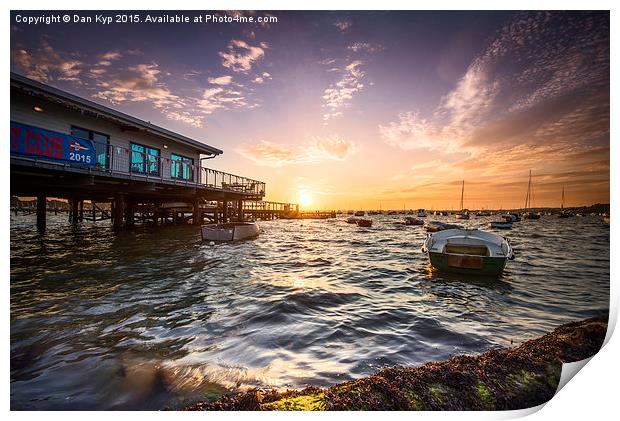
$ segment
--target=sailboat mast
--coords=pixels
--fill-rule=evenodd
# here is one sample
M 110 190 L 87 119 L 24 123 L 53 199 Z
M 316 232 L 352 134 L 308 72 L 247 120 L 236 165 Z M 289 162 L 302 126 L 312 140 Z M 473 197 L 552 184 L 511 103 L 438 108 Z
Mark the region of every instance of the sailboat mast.
M 564 191 L 564 188 L 563 186 L 562 192 L 562 196 L 561 209 L 565 208 L 564 207 L 565 197 Z
M 461 207 L 461 211 L 463 211 L 464 207 L 464 179 L 462 183 L 462 187 L 461 204 L 460 202 Z
M 526 197 L 525 205 L 525 209 L 526 211 L 529 207 L 530 202 L 531 182 L 531 169 L 529 173 L 528 187 Z

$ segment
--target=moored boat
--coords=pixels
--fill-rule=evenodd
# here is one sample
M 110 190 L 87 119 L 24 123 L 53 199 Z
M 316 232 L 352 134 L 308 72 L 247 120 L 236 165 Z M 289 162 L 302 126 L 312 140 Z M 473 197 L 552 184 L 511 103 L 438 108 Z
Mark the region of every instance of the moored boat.
M 347 218 L 346 222 L 350 224 L 356 224 L 360 218 L 352 216 L 348 218 Z
M 429 221 L 425 226 L 426 231 L 429 232 L 435 232 L 442 231 L 448 229 L 461 229 L 462 227 L 458 225 L 445 223 L 440 221 Z
M 357 220 L 357 225 L 361 227 L 371 227 L 372 225 L 372 220 L 370 219 L 365 219 L 361 218 Z
M 356 211 L 354 214 L 354 216 L 365 216 L 365 211 Z
M 508 239 L 497 234 L 475 229 L 450 229 L 431 234 L 428 234 L 421 251 L 428 253 L 431 264 L 435 269 L 442 271 L 488 275 L 500 275 L 504 270 L 507 260 L 514 258 L 513 250 Z
M 512 222 L 506 221 L 491 221 L 489 224 L 490 227 L 496 229 L 511 229 L 512 227 Z
M 468 212 L 466 211 L 465 211 L 455 214 L 455 218 L 465 220 L 470 219 L 470 216 Z
M 558 216 L 558 218 L 566 218 L 573 217 L 573 213 L 564 209 L 565 200 L 565 196 L 564 187 L 562 189 L 562 195 L 561 210 Z
M 428 216 L 427 211 L 426 213 L 425 209 L 418 209 L 417 213 L 417 217 L 419 218 L 423 218 Z
M 469 211 L 466 209 L 464 209 L 464 181 L 463 179 L 462 186 L 462 191 L 460 205 L 461 209 L 460 212 L 455 214 L 455 218 L 465 220 L 470 218 Z
M 260 228 L 258 224 L 251 222 L 233 222 L 229 223 L 223 223 L 202 225 L 201 230 L 202 241 L 237 241 L 257 237 L 260 232 Z
M 405 217 L 401 223 L 401 224 L 406 225 L 422 225 L 425 223 L 421 220 L 413 217 L 408 216 L 406 217 Z
M 529 173 L 528 187 L 525 204 L 524 211 L 522 215 L 523 219 L 530 220 L 535 220 L 540 219 L 540 213 L 536 213 L 530 210 L 531 206 L 532 198 L 532 190 L 531 173 L 531 169 Z

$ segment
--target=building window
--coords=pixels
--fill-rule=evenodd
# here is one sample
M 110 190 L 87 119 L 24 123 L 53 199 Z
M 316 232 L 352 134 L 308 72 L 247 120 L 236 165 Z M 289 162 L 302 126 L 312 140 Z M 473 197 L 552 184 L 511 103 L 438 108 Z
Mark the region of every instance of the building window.
M 109 169 L 110 165 L 109 151 L 110 139 L 109 135 L 75 126 L 71 126 L 71 135 L 79 138 L 91 140 L 94 143 L 97 157 L 97 165 L 101 168 Z
M 157 176 L 160 174 L 159 168 L 160 156 L 160 150 L 135 143 L 131 143 L 131 152 L 130 171 L 133 173 L 143 174 Z
M 171 156 L 171 178 L 186 180 L 193 180 L 193 166 L 194 160 L 191 158 L 172 153 Z

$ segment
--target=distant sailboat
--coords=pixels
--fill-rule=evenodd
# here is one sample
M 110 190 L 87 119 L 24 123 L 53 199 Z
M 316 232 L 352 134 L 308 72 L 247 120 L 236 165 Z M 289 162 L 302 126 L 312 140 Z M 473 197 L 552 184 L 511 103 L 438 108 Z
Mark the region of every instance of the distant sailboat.
M 526 219 L 538 219 L 540 218 L 540 214 L 535 213 L 527 209 L 530 209 L 531 205 L 531 196 L 532 198 L 531 189 L 532 191 L 531 182 L 531 171 L 530 169 L 529 177 L 527 195 L 526 193 L 525 209 L 524 207 L 525 212 L 523 214 L 523 218 Z
M 464 181 L 463 179 L 462 186 L 462 191 L 460 205 L 460 213 L 457 213 L 455 216 L 456 219 L 469 219 L 469 214 L 464 208 Z
M 562 194 L 561 211 L 559 215 L 559 218 L 565 218 L 572 217 L 573 215 L 571 212 L 567 211 L 564 210 L 565 198 L 564 186 L 562 189 Z

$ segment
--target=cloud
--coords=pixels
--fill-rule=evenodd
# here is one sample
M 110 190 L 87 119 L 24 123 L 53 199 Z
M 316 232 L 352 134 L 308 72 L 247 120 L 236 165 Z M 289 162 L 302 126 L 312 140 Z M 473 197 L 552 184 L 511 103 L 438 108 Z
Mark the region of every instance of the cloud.
M 263 42 L 259 44 L 261 46 L 253 46 L 241 40 L 231 40 L 227 47 L 227 51 L 218 53 L 222 60 L 222 65 L 227 68 L 235 72 L 247 73 L 251 70 L 254 63 L 264 57 L 268 44 Z
M 210 77 L 209 76 L 208 81 L 210 84 L 221 85 L 223 86 L 228 85 L 232 82 L 232 76 L 225 75 L 227 76 L 214 77 Z
M 379 44 L 364 42 L 357 42 L 347 47 L 347 49 L 357 53 L 363 52 L 372 53 L 381 51 L 385 48 Z
M 102 59 L 110 61 L 112 61 L 120 59 L 122 56 L 122 54 L 118 52 L 108 52 L 101 55 Z
M 411 169 L 415 176 L 408 187 L 391 193 L 417 200 L 429 199 L 431 195 L 423 192 L 433 191 L 434 199 L 452 194 L 446 177 L 473 179 L 495 193 L 490 198 L 470 190 L 470 196 L 478 205 L 519 204 L 524 196 L 528 170 L 532 169 L 537 197 L 558 197 L 563 185 L 570 186 L 573 194 L 592 201 L 609 196 L 609 18 L 603 13 L 538 12 L 518 14 L 499 31 L 496 37 L 471 63 L 449 92 L 442 96 L 434 110 L 426 116 L 416 110 L 400 111 L 394 120 L 377 126 L 384 143 L 405 150 L 417 150 L 437 158 L 416 164 Z M 439 174 L 442 178 L 441 183 L 436 181 Z
M 139 64 L 129 68 L 130 74 L 126 76 L 104 81 L 99 81 L 97 86 L 101 89 L 95 95 L 95 97 L 109 101 L 116 104 L 128 101 L 133 102 L 151 101 L 156 108 L 163 108 L 168 107 L 181 108 L 184 104 L 180 97 L 171 93 L 171 91 L 162 83 L 158 81 L 158 76 L 161 72 L 158 65 L 154 64 Z
M 420 117 L 418 112 L 407 111 L 399 113 L 398 117 L 398 121 L 388 123 L 385 125 L 379 125 L 379 131 L 384 141 L 389 144 L 405 150 L 409 150 L 419 148 L 435 149 L 441 147 L 439 134 L 440 130 L 433 124 L 426 119 Z
M 353 25 L 352 21 L 348 20 L 339 20 L 335 22 L 334 21 L 334 26 L 341 32 L 343 33 L 349 31 L 350 29 Z
M 424 116 L 418 111 L 401 111 L 396 121 L 379 125 L 379 133 L 386 143 L 404 149 L 444 149 L 449 152 L 464 151 L 474 156 L 488 150 L 500 150 L 507 145 L 564 142 L 570 137 L 575 144 L 585 137 L 599 138 L 608 132 L 608 101 L 601 93 L 608 89 L 609 59 L 608 41 L 604 36 L 606 24 L 604 14 L 594 14 L 581 19 L 570 13 L 541 13 L 519 15 L 499 32 L 498 36 L 472 62 L 450 92 L 443 96 L 438 106 L 430 115 Z M 598 122 L 586 128 L 588 120 Z
M 197 105 L 201 110 L 207 114 L 210 114 L 219 109 L 225 109 L 242 108 L 249 105 L 245 97 L 242 92 L 234 88 L 230 88 L 219 86 L 214 88 L 205 89 L 203 93 L 202 98 L 197 101 Z
M 322 98 L 324 100 L 323 107 L 327 109 L 323 116 L 324 121 L 337 117 L 342 115 L 342 109 L 350 106 L 353 96 L 364 88 L 362 81 L 365 74 L 361 69 L 363 62 L 360 60 L 354 60 L 345 66 L 341 71 L 341 78 L 335 83 L 328 86 L 324 91 Z
M 40 46 L 34 49 L 17 48 L 11 52 L 11 64 L 23 72 L 25 76 L 38 81 L 46 83 L 56 80 L 67 81 L 81 85 L 81 81 L 78 77 L 82 72 L 83 62 L 68 54 L 60 54 L 54 50 L 47 40 L 43 39 Z
M 326 137 L 315 137 L 301 144 L 294 145 L 290 144 L 278 144 L 268 141 L 263 140 L 258 143 L 248 144 L 241 145 L 237 150 L 241 155 L 253 161 L 258 165 L 274 167 L 279 167 L 288 165 L 299 164 L 317 163 L 332 160 L 344 160 L 356 151 L 356 147 L 355 143 L 337 136 L 330 136 Z
M 237 110 L 252 109 L 259 106 L 258 101 L 250 99 L 253 93 L 242 84 L 233 82 L 233 76 L 227 75 L 208 78 L 209 85 L 206 89 L 202 86 L 193 89 L 202 93 L 200 96 L 188 95 L 186 91 L 180 91 L 172 72 L 162 68 L 156 63 L 141 63 L 140 52 L 135 50 L 119 51 L 109 51 L 88 56 L 71 54 L 55 50 L 44 37 L 37 48 L 27 49 L 21 46 L 12 50 L 11 55 L 12 68 L 20 71 L 28 77 L 47 83 L 56 81 L 78 85 L 90 96 L 117 105 L 125 103 L 148 103 L 155 109 L 160 111 L 167 119 L 184 123 L 197 127 L 202 127 L 206 116 L 218 110 Z M 194 70 L 183 72 L 183 80 L 193 84 L 197 83 L 194 76 L 201 74 Z M 264 81 L 271 79 L 271 74 L 264 72 L 258 76 Z M 238 46 L 244 45 L 233 42 Z
M 260 75 L 256 76 L 253 80 L 254 83 L 261 84 L 268 80 L 270 80 L 272 79 L 271 74 L 267 72 L 264 72 Z
M 194 115 L 186 111 L 168 111 L 166 114 L 166 118 L 176 121 L 180 121 L 187 124 L 191 125 L 195 127 L 203 127 L 203 117 Z
M 198 127 L 202 127 L 203 121 L 203 115 L 186 112 L 188 101 L 173 93 L 165 83 L 160 80 L 161 71 L 157 64 L 139 64 L 128 68 L 129 73 L 109 79 L 97 79 L 96 85 L 99 90 L 92 96 L 117 104 L 128 102 L 150 102 L 154 108 L 159 109 L 169 119 L 186 123 Z

